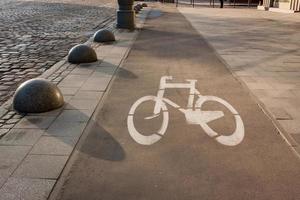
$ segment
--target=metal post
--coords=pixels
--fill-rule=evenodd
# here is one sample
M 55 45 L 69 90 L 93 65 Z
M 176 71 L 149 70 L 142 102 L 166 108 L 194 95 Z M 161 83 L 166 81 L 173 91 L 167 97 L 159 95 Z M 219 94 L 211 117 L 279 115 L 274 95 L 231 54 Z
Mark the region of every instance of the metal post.
M 118 0 L 119 9 L 117 12 L 117 28 L 132 29 L 136 28 L 135 27 L 135 24 L 134 20 L 135 14 L 133 10 L 133 4 L 134 0 Z

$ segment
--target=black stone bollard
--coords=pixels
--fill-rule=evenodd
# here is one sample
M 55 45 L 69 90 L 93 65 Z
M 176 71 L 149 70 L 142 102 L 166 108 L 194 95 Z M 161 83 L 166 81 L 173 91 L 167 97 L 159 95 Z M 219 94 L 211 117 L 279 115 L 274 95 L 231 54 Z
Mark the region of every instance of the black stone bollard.
M 85 63 L 96 62 L 97 60 L 97 55 L 93 48 L 87 45 L 83 44 L 80 44 L 75 46 L 69 51 L 68 56 L 68 61 L 71 63 L 76 64 Z
M 141 11 L 143 8 L 144 7 L 140 4 L 137 4 L 137 6 Z
M 64 101 L 63 96 L 61 92 L 58 87 L 46 79 L 36 78 L 35 79 L 31 79 L 21 84 L 16 91 L 13 100 L 13 106 L 15 110 L 21 113 L 38 113 L 50 111 L 58 108 L 64 105 Z
M 132 7 L 133 7 L 133 4 L 134 0 L 118 0 L 119 8 L 119 9 L 117 12 L 117 28 L 132 29 L 136 28 L 135 27 L 135 19 L 134 21 L 135 14 Z
M 139 12 L 139 10 L 135 5 L 134 10 L 137 15 Z
M 94 42 L 100 42 L 102 43 L 111 42 L 115 41 L 115 37 L 113 33 L 109 30 L 105 29 L 101 29 L 99 30 L 94 34 L 93 38 Z

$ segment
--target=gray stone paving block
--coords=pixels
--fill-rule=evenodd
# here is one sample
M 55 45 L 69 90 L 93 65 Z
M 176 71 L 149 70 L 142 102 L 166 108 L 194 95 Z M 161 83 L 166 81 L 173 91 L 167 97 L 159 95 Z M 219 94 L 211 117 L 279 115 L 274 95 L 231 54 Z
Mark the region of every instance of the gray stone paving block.
M 103 93 L 104 92 L 89 91 L 85 91 L 79 90 L 72 99 L 93 99 L 98 100 L 102 97 Z
M 12 176 L 15 177 L 33 178 L 52 179 L 57 179 L 62 170 L 65 165 L 68 158 L 68 156 L 40 155 L 28 155 L 17 169 L 13 174 Z
M 242 80 L 243 81 L 246 83 L 255 83 L 256 81 L 256 80 L 252 78 L 254 77 L 249 76 L 242 76 L 240 77 Z
M 6 124 L 13 124 L 17 123 L 20 119 L 15 119 L 17 118 L 14 119 L 10 119 L 6 121 Z
M 270 89 L 266 90 L 265 90 L 268 95 L 272 97 L 278 97 L 282 98 L 287 97 L 285 98 L 290 98 L 296 96 L 288 89 L 274 89 L 268 90 Z
M 73 75 L 88 75 L 92 74 L 95 69 L 96 68 L 91 66 L 89 67 L 78 67 L 73 70 L 70 74 Z
M 0 107 L 0 117 L 1 117 L 6 114 L 7 111 L 8 110 L 3 107 Z
M 85 82 L 85 80 L 89 78 L 89 75 L 69 75 L 62 81 L 77 82 Z
M 39 140 L 34 146 L 30 153 L 31 154 L 60 155 L 70 155 L 77 141 L 77 138 L 71 137 L 56 137 L 46 136 L 42 136 Z
M 5 124 L 0 128 L 5 129 L 9 129 L 13 128 L 15 124 Z
M 284 99 L 280 98 L 274 98 L 268 97 L 264 96 L 266 97 L 262 97 L 258 99 L 263 102 L 267 107 L 282 107 L 284 105 L 283 102 Z
M 291 138 L 292 136 L 293 138 L 297 143 L 299 147 L 300 145 L 300 132 L 296 134 L 291 134 Z M 299 150 L 300 150 L 300 149 L 299 148 Z
M 58 117 L 56 120 L 56 121 L 69 122 L 87 122 L 91 116 L 93 111 L 91 110 L 64 110 Z
M 287 130 L 287 133 L 292 134 L 296 134 L 300 133 L 300 121 L 299 119 L 295 119 L 293 120 L 278 120 L 278 121 L 282 127 L 283 127 L 286 132 Z
M 63 107 L 50 111 L 41 113 L 28 113 L 27 116 L 48 116 L 52 117 L 50 116 L 54 117 L 58 116 L 62 111 L 63 109 Z M 67 99 L 68 101 L 68 96 Z M 65 102 L 67 102 L 66 100 Z
M 110 63 L 114 65 L 119 66 L 123 58 L 124 57 L 116 57 L 110 56 L 112 57 L 106 57 L 105 56 L 104 61 Z
M 97 78 L 89 78 L 83 85 L 80 89 L 80 90 L 97 91 L 105 91 L 111 79 L 110 77 L 99 77 Z
M 65 104 L 64 106 L 66 106 L 66 102 L 67 103 L 74 97 L 72 96 L 64 96 Z M 64 108 L 64 107 L 63 106 L 63 108 Z
M 0 188 L 3 186 L 7 179 L 8 178 L 0 177 Z
M 86 80 L 90 76 L 86 75 L 79 75 L 75 74 L 77 75 L 69 75 L 60 82 L 58 86 L 59 86 L 59 88 L 63 87 L 67 87 L 72 88 L 81 87 Z
M 108 77 L 112 77 L 112 75 L 114 75 L 118 67 L 117 66 L 113 66 L 107 67 L 108 66 L 104 66 L 102 67 L 98 67 L 91 76 L 90 78 Z
M 273 88 L 280 90 L 289 90 L 294 89 L 296 88 L 296 84 L 280 83 L 277 81 L 278 82 L 273 82 L 272 85 Z
M 111 51 L 109 55 L 112 57 L 114 57 L 122 59 L 127 51 L 128 51 L 129 48 L 127 47 L 118 46 L 114 46 Z
M 11 174 L 16 168 L 28 153 L 29 152 L 31 147 L 29 146 L 0 146 L 0 177 L 7 177 L 11 175 Z
M 87 109 L 88 110 L 94 110 L 96 107 L 98 103 L 98 100 L 90 99 L 71 99 L 67 104 L 65 107 L 65 109 L 75 110 L 73 109 L 83 110 Z
M 44 132 L 43 130 L 31 129 L 11 129 L 8 134 L 3 137 L 0 141 L 0 145 L 27 145 L 31 146 L 35 144 L 38 139 L 42 136 Z
M 65 80 L 61 81 L 58 85 L 59 88 L 64 87 L 78 88 L 82 86 L 84 82 L 85 81 L 68 81 Z
M 53 136 L 68 137 L 73 137 L 78 138 L 82 133 L 87 124 L 86 122 L 69 122 L 56 120 L 45 132 L 45 135 Z
M 75 95 L 79 88 L 69 87 L 59 87 L 59 88 L 64 96 L 67 95 Z
M 9 132 L 10 129 L 0 128 L 0 138 L 4 135 Z
M 291 115 L 288 114 L 285 109 L 276 107 L 267 107 L 268 109 L 271 113 L 274 118 L 278 120 L 290 120 L 292 119 Z
M 111 69 L 119 67 L 118 66 L 114 64 L 108 62 L 104 60 L 103 60 L 99 66 L 100 67 L 98 67 L 94 70 L 98 71 L 96 70 L 106 69 L 104 68 Z
M 296 95 L 294 96 L 298 96 L 296 97 L 300 98 L 300 89 L 296 90 L 292 90 L 292 93 Z
M 266 83 L 246 83 L 247 86 L 251 89 L 274 89 L 272 86 Z
M 20 120 L 16 125 L 15 128 L 20 128 L 37 129 L 47 129 L 53 121 L 54 121 L 55 117 L 45 116 L 26 116 Z
M 256 97 L 261 98 L 265 98 L 267 95 L 266 90 L 260 89 L 255 89 L 251 90 Z
M 55 183 L 55 180 L 39 179 L 17 178 L 9 178 L 8 180 L 3 186 L 0 190 L 0 199 L 3 200 L 46 200 L 48 197 Z

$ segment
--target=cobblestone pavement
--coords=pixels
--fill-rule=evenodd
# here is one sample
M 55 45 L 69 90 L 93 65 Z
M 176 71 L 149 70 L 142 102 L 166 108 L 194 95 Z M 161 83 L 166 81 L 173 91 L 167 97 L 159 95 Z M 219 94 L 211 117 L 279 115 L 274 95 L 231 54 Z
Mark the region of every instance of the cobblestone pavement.
M 12 95 L 19 84 L 31 78 L 36 77 L 66 56 L 69 49 L 76 44 L 86 41 L 94 29 L 101 26 L 103 22 L 114 19 L 115 13 L 115 9 L 108 3 L 112 0 L 102 0 L 98 1 L 94 0 L 84 1 L 80 0 L 74 1 L 26 1 L 2 0 L 0 3 L 0 94 L 0 106 Z

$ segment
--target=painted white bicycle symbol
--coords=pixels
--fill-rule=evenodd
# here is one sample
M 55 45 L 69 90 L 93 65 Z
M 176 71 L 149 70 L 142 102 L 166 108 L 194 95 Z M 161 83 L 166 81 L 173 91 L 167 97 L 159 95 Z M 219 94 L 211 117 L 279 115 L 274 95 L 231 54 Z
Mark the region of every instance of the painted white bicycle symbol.
M 167 80 L 172 80 L 172 76 L 163 76 L 160 80 L 160 86 L 158 91 L 157 96 L 146 96 L 142 97 L 135 102 L 130 109 L 129 114 L 127 120 L 128 130 L 132 138 L 138 143 L 144 145 L 150 145 L 160 140 L 165 133 L 167 129 L 169 120 L 169 113 L 166 104 L 168 104 L 176 108 L 181 112 L 185 114 L 185 117 L 188 124 L 195 124 L 200 125 L 207 134 L 211 137 L 215 138 L 218 143 L 229 146 L 234 146 L 238 144 L 243 140 L 244 136 L 244 127 L 243 122 L 240 116 L 233 106 L 232 106 L 226 101 L 218 97 L 214 96 L 205 96 L 201 95 L 199 91 L 195 87 L 197 80 L 187 79 L 186 81 L 189 83 L 167 83 Z M 150 135 L 144 135 L 136 130 L 134 123 L 134 115 L 136 110 L 138 106 L 147 101 L 154 101 L 155 103 L 153 115 L 145 118 L 146 120 L 151 119 L 158 117 L 162 112 L 162 125 L 158 131 Z M 223 111 L 205 111 L 201 110 L 202 104 L 209 101 L 214 101 L 224 105 L 234 116 L 235 122 L 235 130 L 232 134 L 228 135 L 220 135 L 207 125 L 212 121 L 223 117 L 224 115 Z M 181 108 L 180 106 L 168 99 L 163 97 L 166 88 L 186 88 L 190 90 L 187 107 L 186 109 Z M 198 98 L 195 104 L 195 107 L 193 108 L 194 103 L 194 99 L 197 94 Z

